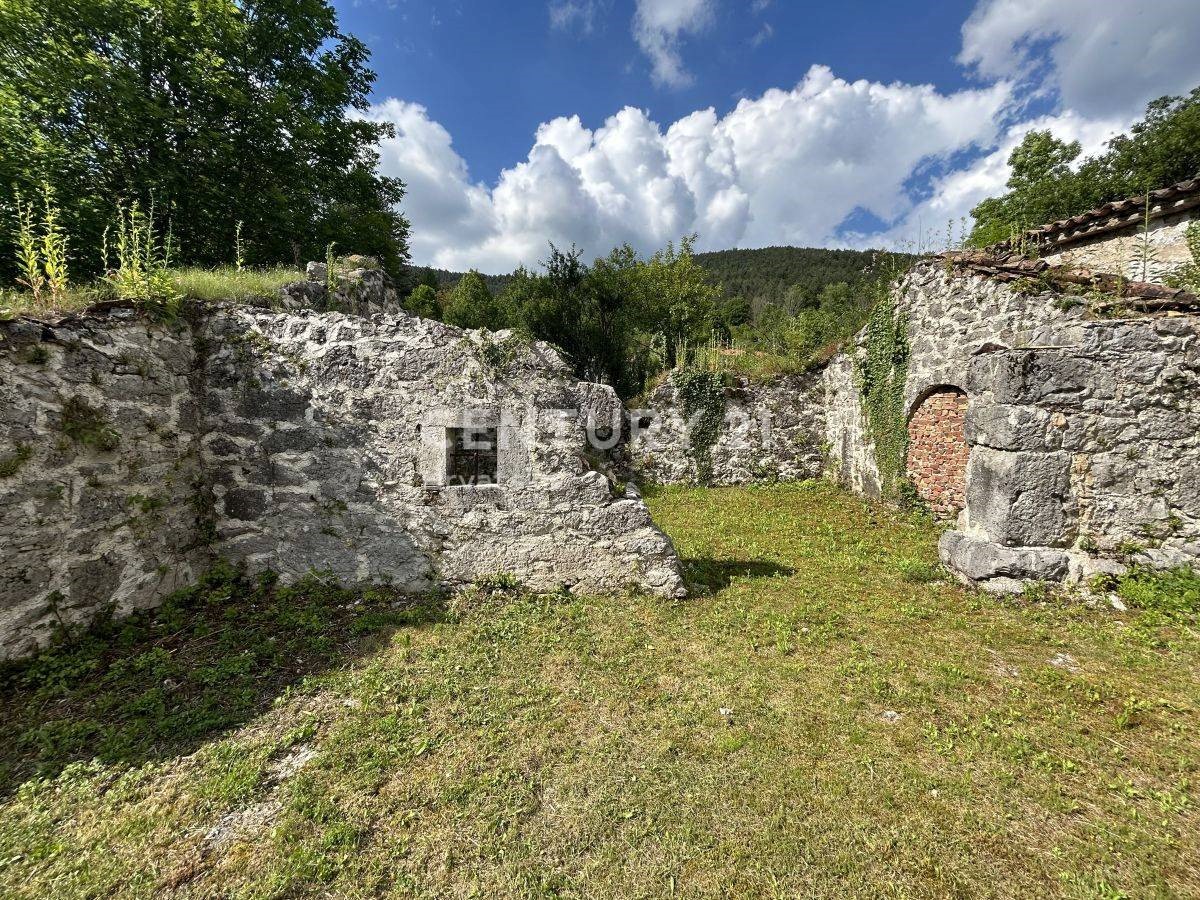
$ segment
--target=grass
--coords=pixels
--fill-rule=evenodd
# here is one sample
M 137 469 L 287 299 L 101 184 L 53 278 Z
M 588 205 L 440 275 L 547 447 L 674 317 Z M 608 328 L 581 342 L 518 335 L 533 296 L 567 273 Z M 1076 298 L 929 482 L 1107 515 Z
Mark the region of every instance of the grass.
M 525 595 L 501 577 L 438 607 L 377 591 L 363 596 L 314 580 L 287 591 L 221 574 L 160 612 L 52 652 L 4 676 L 3 806 L 0 810 L 0 896 L 379 897 L 1185 896 L 1200 893 L 1198 639 L 1193 608 L 1116 611 L 1074 603 L 1016 604 L 969 593 L 937 578 L 933 529 L 817 483 L 745 489 L 667 489 L 648 499 L 702 589 L 685 602 L 630 595 L 609 599 Z
M 239 270 L 231 266 L 210 269 L 198 268 L 170 269 L 169 278 L 178 294 L 193 302 L 246 302 L 259 299 L 275 299 L 280 288 L 303 277 L 297 270 L 285 267 Z M 95 303 L 117 299 L 115 291 L 105 281 L 87 285 L 73 285 L 56 299 L 46 291 L 37 302 L 29 292 L 0 289 L 0 320 L 22 316 L 46 318 L 77 312 Z

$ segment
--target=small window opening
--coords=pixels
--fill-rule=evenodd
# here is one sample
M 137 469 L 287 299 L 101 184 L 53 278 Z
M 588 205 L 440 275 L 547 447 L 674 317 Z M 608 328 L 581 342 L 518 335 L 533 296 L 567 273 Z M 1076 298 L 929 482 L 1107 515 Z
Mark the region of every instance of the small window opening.
M 452 486 L 461 485 L 482 485 L 498 483 L 497 470 L 497 430 L 493 428 L 448 428 L 447 433 L 447 483 Z

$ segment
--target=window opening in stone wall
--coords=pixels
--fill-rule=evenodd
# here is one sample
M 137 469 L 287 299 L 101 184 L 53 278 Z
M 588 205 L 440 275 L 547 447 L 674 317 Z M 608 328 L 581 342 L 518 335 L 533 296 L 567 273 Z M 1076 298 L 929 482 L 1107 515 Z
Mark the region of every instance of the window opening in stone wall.
M 485 485 L 498 483 L 498 447 L 497 430 L 493 428 L 448 428 L 447 433 L 447 483 L 452 486 Z

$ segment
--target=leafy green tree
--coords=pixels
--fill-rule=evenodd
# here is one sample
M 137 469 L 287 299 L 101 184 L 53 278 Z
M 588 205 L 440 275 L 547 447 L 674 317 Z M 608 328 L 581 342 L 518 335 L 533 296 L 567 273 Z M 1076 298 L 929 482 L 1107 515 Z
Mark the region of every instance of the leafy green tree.
M 419 283 L 409 295 L 404 305 L 407 311 L 414 315 L 425 318 L 435 318 L 439 311 L 436 291 L 426 283 Z
M 1014 149 L 1008 161 L 1012 171 L 1006 185 L 1010 191 L 1003 197 L 984 200 L 971 211 L 976 223 L 972 236 L 972 243 L 987 244 L 1007 239 L 1014 232 L 1072 215 L 1083 197 L 1076 175 L 1070 165 L 1080 154 L 1082 145 L 1077 141 L 1067 143 L 1055 138 L 1050 131 L 1034 131 L 1027 134 L 1019 146 Z
M 1010 237 L 1013 232 L 1076 215 L 1101 204 L 1165 186 L 1200 175 L 1200 87 L 1185 97 L 1162 97 L 1148 105 L 1145 118 L 1130 128 L 1130 133 L 1113 138 L 1105 152 L 1076 164 L 1080 153 L 1079 142 L 1065 143 L 1046 131 L 1031 132 L 1013 152 L 1009 161 L 1013 170 L 1004 195 L 982 201 L 971 213 L 976 222 L 968 243 L 981 247 Z
M 483 276 L 475 270 L 470 270 L 458 283 L 448 297 L 443 313 L 444 321 L 450 324 L 469 329 L 484 328 L 496 330 L 506 327 L 507 322 L 501 308 L 489 290 Z
M 327 244 L 378 256 L 394 275 L 407 263 L 407 222 L 395 209 L 403 194 L 402 182 L 378 175 L 376 145 L 391 129 L 354 113 L 365 109 L 373 80 L 364 43 L 339 31 L 334 8 L 325 0 L 5 0 L 0 5 L 0 208 L 11 209 L 16 189 L 29 196 L 45 178 L 64 202 L 79 271 L 97 270 L 102 231 L 113 219 L 116 200 L 135 201 L 171 222 L 180 261 L 202 263 L 230 261 L 238 221 L 249 261 L 259 263 L 316 259 Z

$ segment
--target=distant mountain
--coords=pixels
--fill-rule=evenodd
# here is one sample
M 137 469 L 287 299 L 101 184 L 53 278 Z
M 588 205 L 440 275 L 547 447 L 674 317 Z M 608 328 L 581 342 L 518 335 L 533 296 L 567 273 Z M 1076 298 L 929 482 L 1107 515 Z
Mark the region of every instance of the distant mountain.
M 814 299 L 825 285 L 840 282 L 856 285 L 864 279 L 864 274 L 871 265 L 874 253 L 867 251 L 787 247 L 772 247 L 763 249 L 718 251 L 696 254 L 696 261 L 711 273 L 716 281 L 722 284 L 728 297 L 743 297 L 758 307 L 767 303 L 782 304 L 790 289 L 798 285 L 806 296 Z M 434 269 L 441 288 L 452 288 L 465 273 Z M 511 278 L 507 275 L 483 275 L 492 294 L 500 293 Z
M 424 271 L 431 271 L 436 275 L 441 289 L 452 289 L 466 273 L 435 269 L 418 268 L 413 271 L 418 276 Z M 486 275 L 482 276 L 490 292 L 494 295 L 499 294 L 511 279 L 510 275 Z
M 713 275 L 715 280 L 722 284 L 728 297 L 742 297 L 758 306 L 768 303 L 782 304 L 789 290 L 798 285 L 806 296 L 815 299 L 825 285 L 844 281 L 853 286 L 864 280 L 864 273 L 872 265 L 873 251 L 862 251 L 788 247 L 771 247 L 746 250 L 729 250 L 697 254 L 696 261 Z

